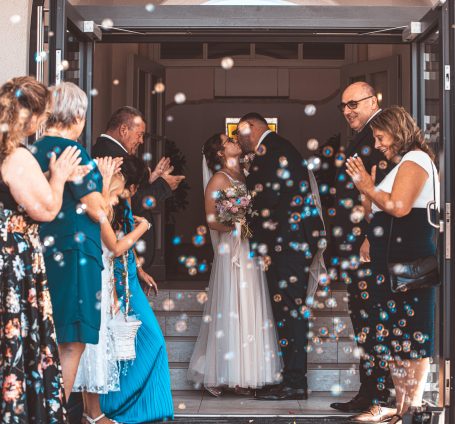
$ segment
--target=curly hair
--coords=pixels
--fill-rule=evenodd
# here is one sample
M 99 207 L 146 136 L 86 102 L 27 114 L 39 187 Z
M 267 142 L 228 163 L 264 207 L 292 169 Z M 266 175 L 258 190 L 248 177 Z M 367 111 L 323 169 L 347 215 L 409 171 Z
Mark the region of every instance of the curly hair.
M 37 81 L 32 77 L 26 76 L 13 78 L 0 87 L 0 161 L 4 160 L 21 142 L 26 135 L 34 116 L 39 116 L 45 113 L 49 104 L 50 98 L 50 93 L 46 86 Z
M 380 130 L 388 133 L 392 135 L 394 142 L 392 148 L 396 155 L 402 156 L 407 153 L 417 148 L 428 154 L 433 161 L 435 159 L 435 155 L 426 141 L 421 130 L 412 117 L 403 107 L 397 106 L 392 106 L 380 112 L 370 123 L 372 129 Z
M 204 144 L 202 151 L 207 161 L 207 165 L 212 172 L 215 173 L 223 167 L 223 159 L 218 154 L 219 151 L 223 151 L 224 149 L 223 143 L 221 137 L 222 133 L 217 133 L 209 138 Z

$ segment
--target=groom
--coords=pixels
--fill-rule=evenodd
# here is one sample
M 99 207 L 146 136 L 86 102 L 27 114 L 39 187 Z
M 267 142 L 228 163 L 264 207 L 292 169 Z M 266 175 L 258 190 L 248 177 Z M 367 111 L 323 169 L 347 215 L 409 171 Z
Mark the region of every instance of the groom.
M 270 130 L 265 119 L 259 113 L 249 113 L 241 118 L 237 128 L 238 139 L 244 153 L 255 153 L 247 177 L 247 187 L 254 195 L 254 210 L 258 212 L 257 216 L 251 218 L 250 225 L 253 235 L 251 242 L 252 251 L 257 255 L 262 257 L 267 271 L 267 280 L 284 364 L 282 384 L 267 387 L 256 394 L 256 398 L 266 400 L 307 399 L 307 334 L 309 330 L 305 302 L 308 280 L 308 268 L 317 249 L 317 243 L 323 229 L 322 222 L 312 202 L 308 173 L 298 150 L 289 142 Z

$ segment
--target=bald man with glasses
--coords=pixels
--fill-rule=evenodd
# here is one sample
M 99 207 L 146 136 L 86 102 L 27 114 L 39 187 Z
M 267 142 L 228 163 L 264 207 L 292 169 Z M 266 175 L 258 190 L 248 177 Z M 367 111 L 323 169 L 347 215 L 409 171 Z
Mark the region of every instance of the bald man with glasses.
M 369 322 L 368 312 L 372 305 L 372 299 L 365 299 L 366 295 L 361 296 L 362 291 L 359 287 L 359 282 L 367 279 L 361 275 L 368 269 L 368 263 L 354 270 L 350 258 L 354 255 L 359 256 L 361 246 L 365 239 L 365 231 L 367 223 L 365 218 L 357 223 L 358 214 L 353 213 L 361 203 L 360 195 L 346 172 L 346 168 L 343 164 L 336 172 L 334 186 L 336 190 L 335 199 L 335 206 L 336 212 L 332 222 L 333 228 L 337 228 L 337 234 L 342 236 L 333 238 L 333 255 L 339 260 L 339 281 L 346 283 L 348 292 L 350 315 L 358 346 L 368 353 L 369 345 L 363 342 L 359 336 L 364 328 L 369 328 L 371 332 L 375 332 L 374 323 Z M 341 103 L 337 106 L 356 135 L 346 147 L 344 159 L 357 155 L 361 157 L 368 172 L 376 165 L 376 183 L 380 182 L 390 169 L 383 154 L 374 148 L 374 139 L 372 131 L 368 123 L 381 111 L 375 91 L 370 85 L 364 82 L 356 82 L 346 88 L 342 95 Z M 389 372 L 378 365 L 361 358 L 359 369 L 361 386 L 359 392 L 351 401 L 344 403 L 339 402 L 331 404 L 332 408 L 345 412 L 357 413 L 367 410 L 374 404 L 385 405 L 390 394 L 387 385 Z M 369 416 L 370 422 L 381 422 L 381 417 Z

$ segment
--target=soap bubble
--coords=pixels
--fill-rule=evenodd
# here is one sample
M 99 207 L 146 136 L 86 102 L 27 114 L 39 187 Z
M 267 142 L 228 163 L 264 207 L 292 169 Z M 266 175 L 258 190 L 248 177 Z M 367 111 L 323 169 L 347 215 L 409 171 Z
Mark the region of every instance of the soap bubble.
M 175 103 L 180 104 L 181 104 L 185 103 L 186 99 L 186 95 L 184 93 L 180 92 L 176 94 L 175 93 L 174 99 Z
M 151 3 L 147 3 L 145 7 L 146 11 L 150 13 L 154 12 L 155 8 L 155 5 Z
M 307 141 L 307 147 L 310 151 L 314 151 L 318 149 L 319 145 L 318 139 L 312 138 Z
M 152 196 L 145 196 L 143 199 L 142 204 L 143 208 L 148 210 L 156 207 L 156 199 Z
M 113 27 L 114 25 L 114 24 L 113 20 L 109 18 L 104 18 L 101 23 L 101 27 L 104 29 L 109 29 Z
M 315 105 L 313 104 L 308 104 L 307 106 L 306 104 L 304 111 L 305 109 L 305 114 L 308 116 L 314 116 L 316 114 L 317 110 Z
M 10 18 L 9 19 L 12 24 L 18 24 L 21 20 L 21 16 L 17 14 L 10 16 Z
M 154 91 L 157 93 L 163 93 L 165 91 L 165 87 L 164 83 L 160 82 L 157 82 L 154 87 Z M 177 100 L 176 101 L 177 103 Z
M 228 70 L 232 69 L 234 65 L 234 60 L 230 57 L 224 57 L 221 61 L 221 65 L 223 69 Z

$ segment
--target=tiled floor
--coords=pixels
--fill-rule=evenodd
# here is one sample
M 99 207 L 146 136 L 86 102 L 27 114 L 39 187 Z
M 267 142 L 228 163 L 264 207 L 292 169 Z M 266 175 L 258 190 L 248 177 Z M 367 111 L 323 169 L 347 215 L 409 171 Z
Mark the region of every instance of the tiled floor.
M 200 415 L 246 415 L 250 416 L 263 415 L 308 416 L 326 416 L 341 415 L 329 407 L 330 403 L 336 401 L 346 401 L 352 398 L 355 393 L 343 393 L 339 396 L 332 396 L 325 394 L 310 395 L 308 400 L 296 401 L 260 401 L 244 396 L 237 396 L 233 394 L 226 394 L 219 398 L 215 398 L 204 392 L 194 392 L 176 391 L 174 394 L 174 403 L 176 416 Z

